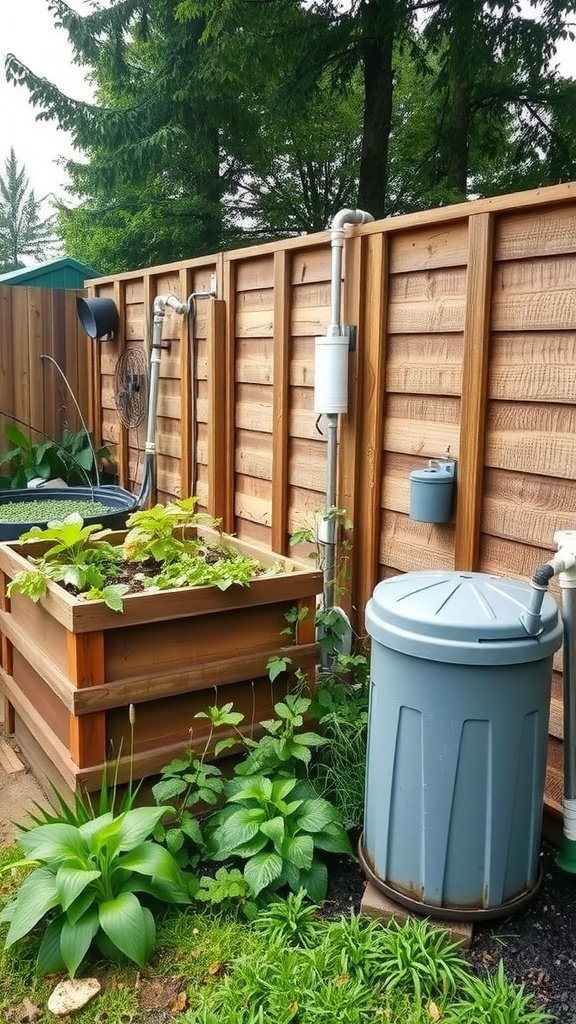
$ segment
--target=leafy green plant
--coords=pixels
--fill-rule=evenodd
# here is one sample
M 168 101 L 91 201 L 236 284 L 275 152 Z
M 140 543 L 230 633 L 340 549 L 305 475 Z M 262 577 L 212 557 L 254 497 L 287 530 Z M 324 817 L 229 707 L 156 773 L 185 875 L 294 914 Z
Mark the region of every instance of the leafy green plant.
M 241 871 L 235 868 L 230 869 L 223 867 L 217 870 L 214 877 L 210 876 L 203 876 L 197 880 L 196 884 L 192 883 L 191 890 L 194 899 L 219 911 L 229 912 L 240 910 L 248 920 L 254 920 L 258 911 L 257 903 L 251 898 L 250 886 Z
M 517 987 L 513 985 L 505 978 L 503 961 L 500 960 L 497 971 L 486 978 L 478 978 L 471 975 L 462 980 L 462 998 L 445 1009 L 442 1020 L 446 1024 L 543 1024 L 554 1019 L 552 1015 L 547 1013 L 535 1004 L 533 995 L 525 991 L 524 985 Z
M 214 706 L 195 715 L 195 719 L 207 719 L 211 725 L 202 751 L 197 755 L 191 743 L 183 758 L 174 759 L 162 769 L 160 781 L 152 787 L 152 792 L 157 803 L 169 806 L 171 812 L 165 822 L 159 821 L 154 830 L 154 838 L 165 845 L 182 867 L 197 865 L 205 845 L 199 816 L 191 810 L 203 804 L 214 807 L 224 790 L 224 780 L 220 770 L 216 765 L 205 763 L 211 749 L 215 729 L 228 727 L 236 730 L 244 715 L 234 711 L 231 702 L 220 708 Z M 217 742 L 214 747 L 214 757 L 237 744 L 238 738 L 229 736 Z M 194 737 L 191 729 L 191 741 Z
M 317 797 L 310 783 L 291 777 L 270 778 L 263 776 L 231 779 L 225 786 L 226 804 L 214 817 L 208 845 L 209 855 L 216 861 L 237 858 L 245 859 L 244 876 L 255 896 L 264 890 L 275 891 L 287 885 L 294 893 L 303 888 L 312 900 L 321 901 L 325 897 L 327 885 L 327 868 L 317 855 L 320 850 L 342 853 L 350 853 L 349 839 L 340 822 L 337 810 L 327 800 Z
M 90 483 L 95 481 L 96 464 L 102 459 L 109 459 L 111 454 L 108 448 L 102 447 L 94 453 L 84 430 L 74 431 L 64 428 L 61 443 L 48 439 L 34 444 L 19 428 L 12 424 L 6 424 L 4 429 L 6 436 L 12 447 L 0 461 L 0 465 L 8 465 L 10 474 L 8 484 L 11 488 L 26 488 L 29 482 L 35 478 L 46 480 L 53 478 L 60 478 L 69 484 Z
M 224 591 L 233 584 L 247 586 L 257 575 L 277 571 L 277 566 L 266 569 L 255 559 L 246 557 L 225 540 L 213 543 L 187 535 L 187 527 L 208 518 L 194 511 L 197 499 L 190 498 L 133 514 L 127 521 L 132 524 L 121 547 L 110 545 L 104 538 L 108 532 L 97 526 L 85 526 L 81 517 L 75 512 L 60 521 L 49 522 L 46 528 L 34 527 L 22 535 L 21 540 L 54 541 L 42 557 L 29 559 L 33 567 L 17 574 L 9 585 L 11 592 L 24 593 L 35 602 L 45 596 L 48 581 L 60 582 L 86 600 L 103 600 L 112 611 L 123 611 L 123 597 L 130 589 L 129 585 L 117 581 L 123 564 L 134 562 L 138 571 L 132 574 L 142 587 L 160 590 L 188 586 L 213 585 Z
M 255 926 L 257 930 L 267 935 L 271 943 L 309 948 L 317 944 L 322 925 L 317 918 L 318 905 L 306 901 L 306 894 L 303 889 L 297 893 L 289 892 L 285 899 L 274 900 L 257 916 Z
M 322 746 L 328 741 L 314 731 L 300 731 L 304 724 L 304 716 L 309 710 L 312 703 L 310 699 L 297 694 L 287 694 L 284 700 L 273 705 L 277 718 L 260 722 L 266 733 L 256 744 L 245 759 L 236 766 L 236 775 L 251 775 L 265 773 L 290 767 L 291 771 L 295 771 L 298 764 L 305 767 L 310 764 L 313 750 Z
M 77 826 L 66 824 L 46 824 L 23 833 L 19 841 L 27 857 L 10 868 L 33 867 L 20 887 L 16 897 L 0 914 L 0 922 L 10 922 L 5 944 L 7 949 L 49 916 L 38 954 L 36 971 L 41 975 L 66 969 L 73 978 L 94 943 L 105 957 L 123 955 L 143 967 L 154 949 L 156 932 L 153 913 L 141 900 L 139 893 L 167 903 L 189 903 L 189 895 L 179 868 L 168 851 L 149 840 L 152 830 L 167 808 L 135 808 L 115 817 L 111 812 Z
M 17 573 L 6 589 L 9 595 L 15 592 L 25 594 L 33 601 L 38 601 L 45 595 L 48 581 L 61 582 L 80 591 L 96 590 L 112 602 L 110 606 L 116 610 L 121 597 L 117 586 L 109 587 L 105 583 L 115 575 L 121 560 L 121 552 L 103 539 L 109 531 L 104 531 L 97 525 L 84 525 L 82 517 L 73 512 L 63 520 L 51 523 L 45 528 L 33 527 L 22 535 L 21 540 L 40 540 L 53 543 L 40 558 L 31 559 L 34 568 Z M 89 545 L 97 538 L 98 544 Z

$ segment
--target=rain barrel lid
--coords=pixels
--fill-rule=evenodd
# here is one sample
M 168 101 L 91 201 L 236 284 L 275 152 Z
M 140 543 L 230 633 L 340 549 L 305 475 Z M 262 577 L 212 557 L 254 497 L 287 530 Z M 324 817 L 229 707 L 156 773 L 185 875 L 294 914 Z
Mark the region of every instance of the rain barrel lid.
M 562 642 L 562 627 L 555 601 L 546 593 L 542 607 L 542 628 L 537 637 L 528 636 L 520 618 L 529 603 L 532 589 L 526 582 L 481 573 L 422 571 L 396 576 L 377 584 L 366 610 L 366 627 L 371 637 L 386 646 L 418 657 L 456 662 L 486 664 L 522 662 L 544 658 L 559 648 Z

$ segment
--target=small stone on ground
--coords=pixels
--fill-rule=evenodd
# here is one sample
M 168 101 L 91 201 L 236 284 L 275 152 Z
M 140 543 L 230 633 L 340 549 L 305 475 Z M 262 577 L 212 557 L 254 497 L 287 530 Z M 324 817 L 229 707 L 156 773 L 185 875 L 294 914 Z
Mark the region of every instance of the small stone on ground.
M 65 1016 L 81 1009 L 99 993 L 101 988 L 99 981 L 94 978 L 85 978 L 81 979 L 68 979 L 59 983 L 54 990 L 48 1000 L 47 1007 L 50 1012 L 57 1016 Z

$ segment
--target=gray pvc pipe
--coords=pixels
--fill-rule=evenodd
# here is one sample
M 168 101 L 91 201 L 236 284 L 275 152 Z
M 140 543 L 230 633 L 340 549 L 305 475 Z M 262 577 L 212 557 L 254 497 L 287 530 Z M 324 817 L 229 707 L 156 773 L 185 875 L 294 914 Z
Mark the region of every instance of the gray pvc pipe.
M 576 641 L 575 635 L 576 617 L 576 591 L 570 587 L 562 587 L 562 612 L 564 632 L 563 671 L 564 744 L 563 748 L 564 762 L 564 797 L 571 800 L 576 799 L 576 667 L 575 649 Z

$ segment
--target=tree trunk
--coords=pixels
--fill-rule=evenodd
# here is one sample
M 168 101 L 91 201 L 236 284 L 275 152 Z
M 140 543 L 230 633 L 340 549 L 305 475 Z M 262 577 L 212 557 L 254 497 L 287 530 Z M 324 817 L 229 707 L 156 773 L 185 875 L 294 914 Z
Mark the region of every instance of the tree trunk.
M 361 45 L 364 85 L 364 102 L 363 135 L 359 177 L 358 206 L 370 213 L 377 219 L 385 216 L 388 162 L 388 149 L 391 126 L 393 90 L 393 53 L 397 0 L 363 0 L 360 13 L 362 38 Z

